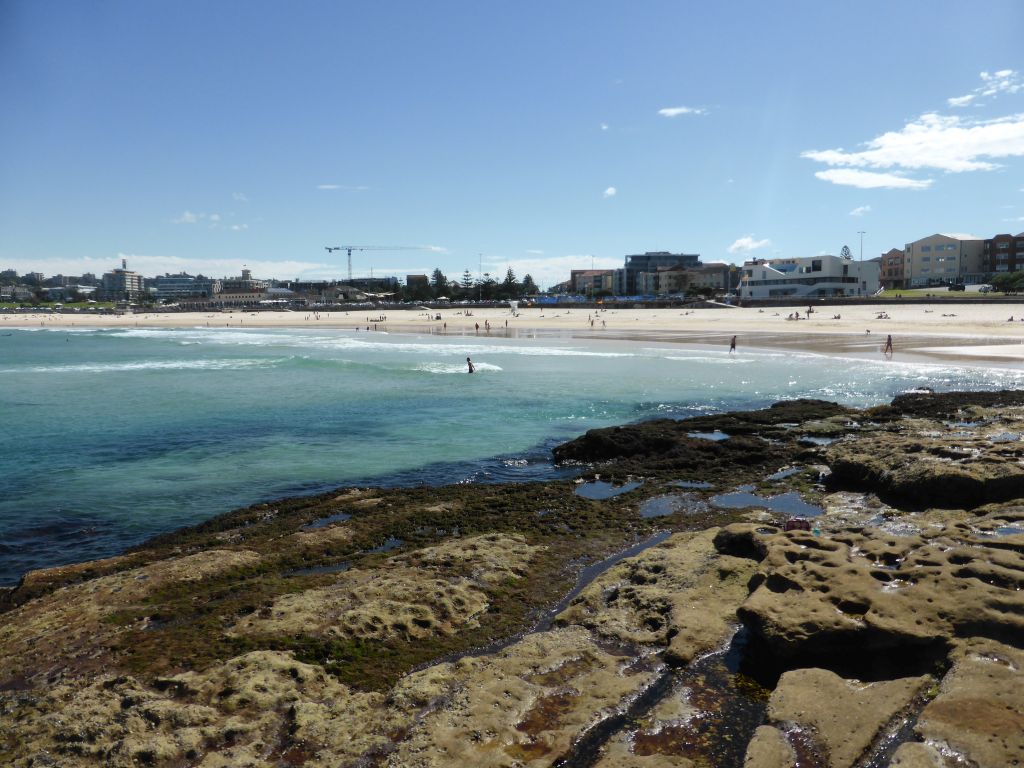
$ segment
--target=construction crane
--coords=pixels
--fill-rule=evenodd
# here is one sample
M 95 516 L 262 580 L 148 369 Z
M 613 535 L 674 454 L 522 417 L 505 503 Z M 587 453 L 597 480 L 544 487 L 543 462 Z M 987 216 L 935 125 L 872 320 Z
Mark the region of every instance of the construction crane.
M 387 246 L 365 245 L 347 245 L 343 246 L 324 246 L 328 253 L 335 251 L 345 250 L 347 255 L 348 282 L 352 283 L 352 251 L 387 251 L 410 250 L 431 250 L 431 248 L 424 246 Z

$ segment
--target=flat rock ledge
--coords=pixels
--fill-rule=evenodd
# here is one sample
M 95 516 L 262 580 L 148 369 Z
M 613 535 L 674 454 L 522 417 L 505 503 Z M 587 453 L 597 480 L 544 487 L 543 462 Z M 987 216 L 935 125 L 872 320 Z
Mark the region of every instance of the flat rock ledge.
M 445 768 L 577 768 L 1007 768 L 1024 762 L 1024 392 L 907 394 L 884 406 L 859 411 L 820 401 L 785 403 L 760 411 L 594 430 L 555 451 L 559 460 L 583 464 L 580 472 L 643 482 L 608 501 L 580 498 L 571 482 L 432 489 L 352 489 L 241 510 L 164 537 L 116 558 L 36 572 L 0 595 L 0 764 L 14 767 L 205 768 Z M 580 568 L 638 541 L 648 541 L 592 577 L 552 615 Z M 824 513 L 794 530 L 769 502 L 784 496 Z M 688 502 L 645 517 L 643 501 L 678 494 L 682 485 Z M 715 499 L 735 490 L 752 505 L 725 509 Z

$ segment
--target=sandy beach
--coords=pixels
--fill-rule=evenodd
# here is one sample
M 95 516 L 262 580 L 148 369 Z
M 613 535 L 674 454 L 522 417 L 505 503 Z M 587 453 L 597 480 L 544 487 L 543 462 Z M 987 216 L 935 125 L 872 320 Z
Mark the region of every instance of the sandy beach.
M 11 328 L 119 328 L 223 327 L 236 328 L 336 328 L 374 332 L 447 334 L 523 338 L 559 336 L 582 338 L 632 338 L 671 343 L 727 345 L 734 334 L 739 346 L 797 348 L 818 353 L 873 356 L 881 354 L 887 335 L 892 335 L 896 357 L 1024 363 L 1024 304 L 957 304 L 937 302 L 887 306 L 867 305 L 816 308 L 808 315 L 806 305 L 766 309 L 729 307 L 694 309 L 569 309 L 557 307 L 495 308 L 450 307 L 428 311 L 418 307 L 326 312 L 298 311 L 152 313 L 113 315 L 26 313 L 0 314 L 0 326 Z

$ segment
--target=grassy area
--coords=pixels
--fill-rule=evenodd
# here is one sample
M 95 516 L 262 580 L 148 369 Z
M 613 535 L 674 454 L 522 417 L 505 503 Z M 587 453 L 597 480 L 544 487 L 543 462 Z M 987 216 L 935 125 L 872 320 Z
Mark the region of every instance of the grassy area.
M 1000 293 L 982 293 L 975 291 L 949 291 L 944 287 L 934 288 L 887 290 L 878 295 L 878 298 L 887 299 L 916 299 L 939 300 L 950 299 L 961 300 L 981 300 L 1004 295 Z

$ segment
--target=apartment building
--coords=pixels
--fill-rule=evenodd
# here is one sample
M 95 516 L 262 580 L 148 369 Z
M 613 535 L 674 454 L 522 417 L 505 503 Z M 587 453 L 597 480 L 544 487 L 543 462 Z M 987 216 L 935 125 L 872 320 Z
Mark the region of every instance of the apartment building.
M 983 242 L 983 260 L 988 273 L 1014 272 L 1024 270 L 1024 232 L 1015 235 L 999 234 Z
M 103 274 L 99 293 L 104 299 L 114 301 L 125 301 L 132 302 L 140 300 L 144 295 L 144 278 L 142 274 L 127 269 L 126 260 L 122 259 L 122 268 Z
M 880 266 L 880 282 L 883 289 L 902 289 L 904 286 L 904 250 L 894 248 L 881 255 Z
M 985 267 L 983 241 L 979 239 L 962 239 L 953 235 L 935 234 L 907 244 L 904 249 L 904 276 L 902 288 L 916 288 L 963 282 L 983 282 L 988 271 Z

